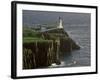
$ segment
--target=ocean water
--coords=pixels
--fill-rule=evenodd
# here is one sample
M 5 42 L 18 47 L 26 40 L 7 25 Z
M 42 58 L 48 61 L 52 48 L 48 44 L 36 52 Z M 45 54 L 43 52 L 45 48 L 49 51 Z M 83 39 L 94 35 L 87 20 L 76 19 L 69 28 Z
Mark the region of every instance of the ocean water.
M 90 46 L 90 26 L 68 26 L 66 24 L 64 28 L 65 30 L 74 41 L 81 47 L 80 50 L 76 50 L 71 52 L 72 53 L 66 53 L 66 51 L 62 57 L 61 55 L 61 64 L 60 65 L 52 64 L 51 68 L 52 67 L 64 67 L 62 66 L 67 67 L 75 67 L 86 66 L 90 66 L 91 64 L 91 59 L 90 50 L 91 52 L 90 48 L 91 44 Z

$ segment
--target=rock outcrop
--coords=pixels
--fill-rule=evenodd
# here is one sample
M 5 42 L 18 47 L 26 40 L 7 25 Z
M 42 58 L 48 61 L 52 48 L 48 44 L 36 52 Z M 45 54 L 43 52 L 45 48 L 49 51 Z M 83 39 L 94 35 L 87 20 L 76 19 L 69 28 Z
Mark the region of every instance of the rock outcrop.
M 37 41 L 25 43 L 23 45 L 23 69 L 27 69 L 42 68 L 48 66 L 49 66 L 53 63 L 61 64 L 60 63 L 59 56 L 58 51 L 59 53 L 59 46 L 57 46 L 57 42 L 54 42 L 51 40 L 46 41 L 44 40 L 42 41 Z
M 80 46 L 75 43 L 74 40 L 71 39 L 67 32 L 64 31 L 64 29 L 50 29 L 50 30 L 42 32 L 43 35 L 45 39 L 51 40 L 49 39 L 55 40 L 59 40 L 60 42 L 60 51 L 63 52 L 71 52 L 71 51 L 80 49 Z
M 51 29 L 40 33 L 43 40 L 38 41 L 38 40 L 35 41 L 34 39 L 33 42 L 24 42 L 23 45 L 23 69 L 28 69 L 41 68 L 49 66 L 53 63 L 55 63 L 59 65 L 60 64 L 60 53 L 72 52 L 71 51 L 80 49 L 80 47 L 71 39 L 67 33 L 67 32 L 64 31 L 64 29 Z M 61 54 L 61 56 L 62 55 L 64 54 Z

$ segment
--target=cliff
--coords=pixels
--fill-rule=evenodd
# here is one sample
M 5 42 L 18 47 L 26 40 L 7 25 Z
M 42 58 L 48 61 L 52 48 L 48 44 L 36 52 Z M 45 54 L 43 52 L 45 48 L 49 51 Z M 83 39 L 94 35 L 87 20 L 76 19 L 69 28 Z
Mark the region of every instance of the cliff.
M 57 43 L 58 42 L 54 42 L 51 40 L 43 40 L 39 41 L 39 40 L 34 41 L 36 40 L 29 42 L 24 42 L 23 47 L 23 69 L 29 69 L 38 68 L 42 68 L 48 66 L 49 66 L 53 63 L 57 63 L 58 64 L 59 63 L 60 64 L 59 56 L 58 51 L 59 46 L 58 48 Z
M 64 29 L 48 29 L 50 30 L 43 31 L 38 33 L 39 37 L 40 38 L 35 38 L 37 37 L 33 38 L 33 37 L 31 38 L 24 37 L 23 42 L 23 69 L 30 69 L 39 68 L 43 68 L 49 66 L 53 63 L 60 64 L 60 55 L 63 55 L 63 53 L 70 52 L 74 50 L 77 50 L 81 48 L 71 39 L 67 33 L 67 32 L 64 31 Z
M 51 40 L 49 39 L 55 40 L 59 40 L 60 42 L 60 52 L 71 52 L 71 51 L 80 49 L 80 46 L 76 44 L 74 40 L 71 39 L 67 32 L 63 29 L 50 29 L 50 30 L 42 32 L 44 39 L 46 39 Z

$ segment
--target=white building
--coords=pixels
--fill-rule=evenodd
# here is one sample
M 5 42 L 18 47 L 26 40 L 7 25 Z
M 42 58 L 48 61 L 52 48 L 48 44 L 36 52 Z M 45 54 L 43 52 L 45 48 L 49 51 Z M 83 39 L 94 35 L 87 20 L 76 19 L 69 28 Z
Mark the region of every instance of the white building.
M 63 28 L 62 20 L 59 16 L 59 21 L 58 28 Z

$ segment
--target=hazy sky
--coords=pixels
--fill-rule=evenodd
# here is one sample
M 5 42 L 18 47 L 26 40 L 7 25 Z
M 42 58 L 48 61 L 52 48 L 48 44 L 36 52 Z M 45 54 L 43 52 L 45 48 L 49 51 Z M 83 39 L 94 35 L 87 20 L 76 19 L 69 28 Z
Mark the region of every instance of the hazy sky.
M 63 12 L 53 12 L 49 11 L 51 12 L 43 11 L 37 11 L 27 10 L 23 10 L 23 24 L 27 26 L 27 25 L 32 26 L 34 24 L 54 24 L 58 22 L 59 16 L 62 18 L 63 22 L 64 25 L 69 24 L 77 24 L 75 25 L 80 24 L 88 24 L 86 25 L 90 24 L 90 16 L 92 16 L 88 13 L 77 13 Z

